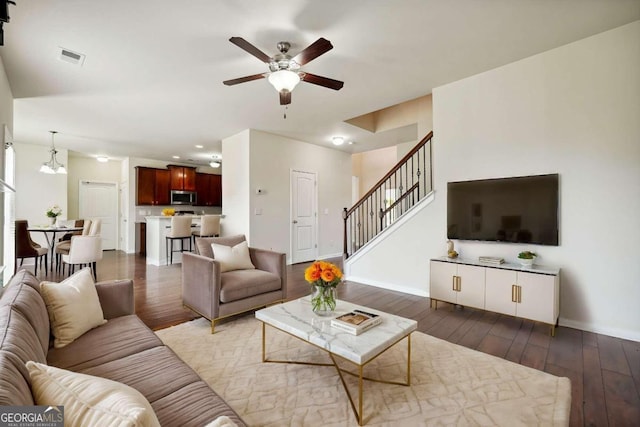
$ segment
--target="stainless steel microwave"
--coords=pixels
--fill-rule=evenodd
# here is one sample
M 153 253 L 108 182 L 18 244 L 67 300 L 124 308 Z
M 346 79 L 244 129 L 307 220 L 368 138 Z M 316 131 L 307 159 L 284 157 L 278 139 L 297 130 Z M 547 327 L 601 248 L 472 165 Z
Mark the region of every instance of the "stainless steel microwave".
M 196 192 L 188 191 L 172 190 L 170 194 L 171 196 L 171 205 L 192 205 L 196 204 L 197 199 Z

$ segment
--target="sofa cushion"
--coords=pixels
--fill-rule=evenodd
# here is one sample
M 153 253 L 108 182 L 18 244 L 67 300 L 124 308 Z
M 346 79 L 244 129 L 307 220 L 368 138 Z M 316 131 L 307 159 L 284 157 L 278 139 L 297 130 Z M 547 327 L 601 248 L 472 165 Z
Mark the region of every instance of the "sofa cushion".
M 21 313 L 30 324 L 37 335 L 45 355 L 46 355 L 49 347 L 50 331 L 50 323 L 45 303 L 36 287 L 35 289 L 29 272 L 27 275 L 18 273 L 21 276 L 26 276 L 24 282 L 11 280 L 4 293 L 0 302 L 0 305 L 9 305 Z
M 279 277 L 272 273 L 260 270 L 235 270 L 221 274 L 221 281 L 220 302 L 227 303 L 265 293 L 281 289 L 281 281 Z
M 19 269 L 10 280 L 6 287 L 7 288 L 16 284 L 25 284 L 31 287 L 36 290 L 39 290 L 39 286 L 40 282 L 30 271 L 23 269 Z
M 220 272 L 222 273 L 235 270 L 255 269 L 255 267 L 252 263 L 250 258 L 249 249 L 246 240 L 234 246 L 229 246 L 213 243 L 211 245 L 214 256 L 214 259 L 220 263 Z
M 26 366 L 29 370 L 34 398 L 37 405 L 64 405 L 65 425 L 74 426 L 138 426 L 151 427 L 160 425 L 150 404 L 141 393 L 126 385 L 106 379 L 69 371 L 29 361 Z
M 46 357 L 36 333 L 26 318 L 16 309 L 9 305 L 4 306 L 0 306 L 0 350 L 14 354 L 23 364 L 30 360 L 45 363 Z M 22 369 L 23 374 L 28 378 L 26 370 Z
M 29 384 L 29 376 L 25 366 L 26 362 L 32 360 L 42 362 L 46 360 L 41 344 L 36 333 L 27 319 L 15 308 L 10 305 L 2 305 L 0 309 L 0 405 L 33 405 Z
M 229 246 L 234 246 L 246 240 L 245 235 L 235 235 L 233 236 L 218 237 L 204 238 L 196 238 L 196 245 L 197 253 L 203 256 L 213 259 L 214 255 L 211 245 L 213 243 Z
M 86 374 L 105 378 L 126 384 L 141 392 L 150 402 L 160 399 L 187 385 L 201 380 L 197 374 L 177 357 L 173 351 L 165 346 L 152 348 L 138 353 L 81 371 Z
M 30 387 L 28 380 L 21 371 L 24 367 L 24 362 L 19 360 L 16 355 L 5 351 L 0 351 L 0 406 L 30 406 L 34 405 Z
M 59 283 L 49 282 L 41 282 L 40 289 L 48 311 L 52 332 L 54 336 L 54 348 L 64 347 L 91 329 L 106 323 L 90 269 L 86 267 Z
M 188 385 L 165 397 L 151 403 L 152 406 L 162 426 L 201 427 L 223 415 L 227 416 L 235 423 L 239 426 L 245 426 L 245 424 L 240 418 L 207 384 L 202 381 Z
M 161 340 L 135 315 L 116 317 L 105 324 L 87 332 L 66 347 L 50 349 L 47 358 L 49 364 L 58 367 L 78 371 L 109 362 L 151 348 L 162 345 Z

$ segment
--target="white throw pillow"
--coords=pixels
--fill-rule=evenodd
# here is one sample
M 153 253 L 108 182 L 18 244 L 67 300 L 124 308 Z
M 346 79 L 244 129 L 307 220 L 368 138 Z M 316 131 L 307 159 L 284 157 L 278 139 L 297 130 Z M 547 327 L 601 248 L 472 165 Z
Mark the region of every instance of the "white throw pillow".
M 246 241 L 244 241 L 232 247 L 213 243 L 211 245 L 215 260 L 219 262 L 221 266 L 221 272 L 236 270 L 251 269 L 255 269 L 255 267 L 251 261 L 248 245 Z
M 206 425 L 205 427 L 237 427 L 237 424 L 232 421 L 231 419 L 226 416 L 221 416 Z
M 64 347 L 91 329 L 106 323 L 90 269 L 85 268 L 59 283 L 45 281 L 40 284 L 41 293 L 46 305 L 54 338 L 54 348 Z
M 56 406 L 60 404 L 64 406 L 65 427 L 86 426 L 161 426 L 150 404 L 142 394 L 131 387 L 111 380 L 73 372 L 30 361 L 26 364 L 31 380 L 31 387 L 36 405 Z

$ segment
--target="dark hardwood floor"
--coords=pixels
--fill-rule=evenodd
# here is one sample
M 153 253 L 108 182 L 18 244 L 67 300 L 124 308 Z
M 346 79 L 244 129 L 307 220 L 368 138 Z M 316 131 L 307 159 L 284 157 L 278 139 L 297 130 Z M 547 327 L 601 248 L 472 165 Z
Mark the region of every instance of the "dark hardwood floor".
M 640 426 L 640 343 L 564 327 L 558 327 L 555 337 L 550 337 L 547 325 L 475 309 L 455 307 L 445 303 L 438 303 L 438 309 L 431 308 L 429 299 L 350 282 L 338 289 L 338 298 L 417 320 L 420 331 L 442 339 L 556 375 L 570 377 L 572 384 L 572 404 L 570 425 L 575 426 Z M 181 306 L 181 265 L 155 267 L 146 265 L 144 257 L 112 251 L 104 253 L 104 259 L 98 263 L 98 280 L 129 278 L 134 280 L 136 314 L 152 329 L 164 328 L 198 317 Z M 288 266 L 289 298 L 293 299 L 309 294 L 309 287 L 302 276 L 307 264 Z M 47 280 L 60 280 L 56 273 L 47 275 Z M 340 265 L 342 260 L 333 260 Z

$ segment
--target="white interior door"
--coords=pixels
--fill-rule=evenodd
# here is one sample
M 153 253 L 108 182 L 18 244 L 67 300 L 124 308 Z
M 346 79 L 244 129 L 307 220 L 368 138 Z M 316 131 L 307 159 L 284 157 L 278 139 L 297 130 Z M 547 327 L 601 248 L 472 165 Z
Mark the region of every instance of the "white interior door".
M 315 173 L 291 170 L 291 242 L 292 263 L 297 263 L 314 260 L 317 255 L 317 198 L 316 175 Z
M 101 229 L 102 247 L 103 250 L 111 250 L 117 248 L 118 228 L 118 191 L 116 183 L 85 181 L 80 181 L 79 190 L 79 215 L 81 219 L 102 219 Z

